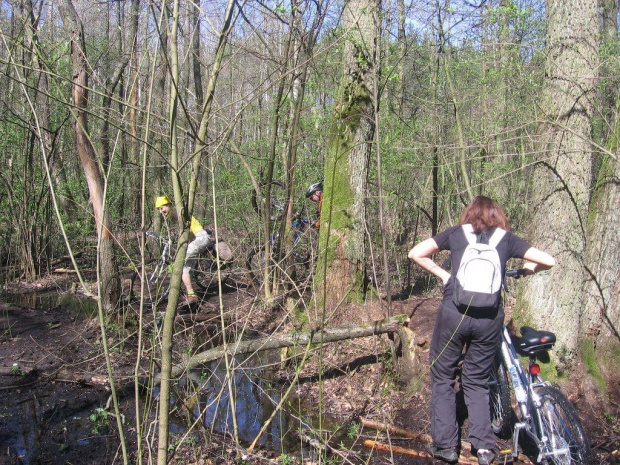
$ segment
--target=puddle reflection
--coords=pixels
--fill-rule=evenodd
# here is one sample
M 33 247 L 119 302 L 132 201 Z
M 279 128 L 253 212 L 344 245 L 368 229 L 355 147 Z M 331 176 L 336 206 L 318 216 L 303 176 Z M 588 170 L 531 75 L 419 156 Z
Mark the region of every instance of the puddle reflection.
M 224 361 L 211 363 L 204 370 L 191 372 L 189 378 L 199 390 L 199 401 L 192 406 L 195 417 L 201 415 L 205 428 L 233 437 L 234 433 L 233 414 L 233 404 L 236 416 L 237 432 L 240 441 L 247 445 L 252 443 L 265 423 L 274 415 L 269 425 L 256 443 L 263 448 L 289 454 L 302 454 L 307 457 L 312 452 L 304 447 L 299 438 L 298 431 L 302 431 L 306 437 L 313 437 L 312 431 L 319 426 L 318 413 L 315 406 L 303 404 L 302 399 L 294 397 L 284 404 L 283 408 L 274 413 L 283 393 L 288 387 L 274 382 L 273 377 L 279 359 L 277 351 L 264 351 L 249 357 L 238 356 L 235 360 L 232 381 L 233 402 L 230 396 L 226 379 L 227 373 Z M 324 416 L 322 420 L 322 428 L 337 430 L 335 421 Z
M 97 303 L 95 300 L 74 294 L 65 293 L 61 294 L 54 292 L 47 292 L 43 293 L 5 294 L 0 295 L 0 301 L 26 308 L 31 308 L 37 310 L 45 310 L 61 308 L 70 312 L 73 316 L 88 319 L 93 318 L 97 313 Z

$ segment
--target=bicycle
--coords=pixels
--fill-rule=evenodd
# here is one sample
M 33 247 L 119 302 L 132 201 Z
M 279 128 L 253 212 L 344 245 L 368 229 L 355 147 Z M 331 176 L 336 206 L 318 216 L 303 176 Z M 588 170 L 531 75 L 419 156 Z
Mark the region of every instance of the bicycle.
M 315 222 L 311 218 L 304 217 L 300 212 L 294 215 L 291 233 L 292 239 L 289 253 L 293 261 L 288 262 L 288 257 L 283 254 L 282 243 L 279 233 L 272 234 L 269 239 L 271 247 L 271 253 L 268 263 L 265 257 L 265 245 L 260 245 L 252 249 L 247 256 L 246 265 L 252 283 L 259 286 L 263 284 L 265 268 L 268 264 L 269 276 L 275 276 L 278 271 L 284 283 L 294 283 L 298 284 L 307 282 L 311 274 L 315 260 L 315 247 L 317 231 L 310 226 Z
M 592 459 L 590 445 L 582 424 L 574 407 L 559 388 L 542 379 L 537 359 L 543 353 L 553 348 L 557 338 L 554 333 L 525 326 L 521 328 L 521 337 L 514 336 L 514 343 L 505 325 L 502 331 L 501 341 L 489 381 L 490 413 L 494 432 L 501 437 L 512 433 L 513 449 L 507 455 L 517 458 L 519 438 L 522 432 L 533 442 L 538 452 L 537 463 L 565 465 L 589 463 Z M 518 405 L 518 420 L 512 425 L 513 414 L 511 400 L 511 389 L 514 394 Z M 525 275 L 525 269 L 507 271 L 506 276 L 517 278 Z M 519 359 L 519 353 L 529 358 L 527 370 L 524 370 Z
M 155 243 L 159 248 L 159 256 L 145 263 L 145 290 L 149 303 L 155 307 L 167 299 L 170 289 L 170 277 L 176 253 L 176 249 L 170 237 L 165 237 L 153 231 L 145 231 L 147 247 Z M 210 292 L 217 288 L 220 280 L 223 286 L 230 276 L 230 268 L 231 260 L 220 259 L 220 268 L 218 274 L 217 259 L 217 251 L 218 247 L 213 245 L 204 253 L 198 256 L 196 260 L 196 265 L 190 272 L 192 280 L 198 288 L 199 292 L 206 293 Z M 132 279 L 132 288 L 135 281 L 140 279 L 141 272 L 136 272 Z M 221 240 L 217 246 L 222 247 L 225 243 Z

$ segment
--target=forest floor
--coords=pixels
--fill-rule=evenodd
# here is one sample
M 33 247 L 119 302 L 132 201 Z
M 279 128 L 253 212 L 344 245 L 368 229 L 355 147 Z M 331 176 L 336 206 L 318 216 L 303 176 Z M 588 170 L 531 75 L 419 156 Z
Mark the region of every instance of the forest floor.
M 102 464 L 123 463 L 112 405 L 106 365 L 102 355 L 101 330 L 92 313 L 92 300 L 81 299 L 88 311 L 76 311 L 75 297 L 70 305 L 35 298 L 50 292 L 58 296 L 67 295 L 74 286 L 74 278 L 66 274 L 49 276 L 34 283 L 17 282 L 6 285 L 0 300 L 0 464 Z M 363 445 L 365 439 L 423 453 L 422 442 L 386 434 L 360 425 L 360 418 L 400 427 L 421 435 L 429 433 L 428 409 L 429 401 L 428 350 L 439 298 L 431 294 L 393 301 L 394 314 L 407 313 L 420 355 L 420 368 L 417 375 L 399 378 L 394 369 L 389 340 L 386 336 L 364 338 L 326 345 L 320 360 L 323 368 L 319 383 L 317 359 L 310 361 L 300 373 L 296 396 L 316 409 L 320 401 L 321 411 L 347 426 L 348 434 L 346 454 L 333 440 L 327 443 L 333 463 L 408 464 L 441 463 L 423 456 L 416 457 L 399 452 L 372 450 Z M 611 400 L 602 404 L 577 368 L 571 380 L 563 382 L 562 387 L 576 407 L 591 441 L 596 463 L 614 463 L 620 440 L 618 378 L 609 380 Z M 252 453 L 236 450 L 226 438 L 211 439 L 207 442 L 187 441 L 178 447 L 170 463 L 187 464 L 244 463 L 295 463 L 290 456 L 265 448 Z M 135 457 L 135 396 L 131 379 L 136 370 L 137 336 L 119 330 L 111 345 L 111 363 L 120 388 L 119 395 L 130 456 Z M 285 312 L 258 306 L 250 289 L 230 288 L 223 298 L 223 305 L 237 322 L 256 335 L 269 334 L 276 328 L 285 331 L 295 330 Z M 354 324 L 382 319 L 385 304 L 377 299 L 363 305 L 348 305 L 337 309 L 337 321 L 328 319 L 327 325 Z M 179 336 L 175 336 L 175 344 L 185 340 L 182 333 L 193 326 L 209 330 L 207 318 L 198 318 L 218 306 L 217 296 L 211 296 L 203 304 L 178 318 Z M 280 368 L 278 375 L 284 383 L 294 375 L 290 369 Z M 157 441 L 151 439 L 144 457 L 157 453 Z M 303 463 L 318 463 L 316 455 L 306 453 Z M 467 450 L 464 446 L 464 463 L 468 463 Z M 463 440 L 467 438 L 465 421 Z

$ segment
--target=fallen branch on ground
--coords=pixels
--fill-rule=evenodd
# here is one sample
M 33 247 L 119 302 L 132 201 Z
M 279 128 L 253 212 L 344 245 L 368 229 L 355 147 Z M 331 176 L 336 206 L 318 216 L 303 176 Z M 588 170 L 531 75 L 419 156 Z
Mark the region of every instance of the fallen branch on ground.
M 380 443 L 375 441 L 369 440 L 364 440 L 364 446 L 378 450 L 387 451 L 398 453 L 415 457 L 426 458 L 432 458 L 432 455 L 426 452 L 401 447 L 388 444 Z M 458 460 L 458 464 L 469 465 L 474 465 L 478 464 L 477 459 L 473 459 L 467 458 L 460 456 Z
M 408 323 L 409 319 L 407 315 L 398 315 L 387 319 L 359 325 L 328 329 L 322 331 L 281 335 L 274 335 L 263 338 L 236 342 L 227 344 L 196 354 L 183 363 L 173 366 L 171 375 L 172 379 L 178 377 L 185 371 L 196 367 L 200 365 L 223 357 L 227 353 L 230 357 L 240 354 L 256 352 L 273 349 L 311 344 L 327 343 L 399 331 L 397 330 Z M 161 378 L 157 375 L 156 382 Z
M 374 429 L 380 431 L 386 431 L 392 434 L 402 437 L 413 439 L 423 444 L 430 444 L 432 441 L 432 437 L 427 434 L 416 433 L 408 430 L 391 425 L 370 420 L 360 417 L 360 421 L 363 426 Z

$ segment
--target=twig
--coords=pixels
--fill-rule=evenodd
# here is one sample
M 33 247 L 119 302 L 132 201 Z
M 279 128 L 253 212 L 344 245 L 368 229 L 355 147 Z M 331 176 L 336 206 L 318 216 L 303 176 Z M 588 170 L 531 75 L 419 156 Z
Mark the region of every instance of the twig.
M 392 434 L 403 437 L 415 440 L 423 444 L 430 444 L 432 440 L 431 436 L 427 434 L 416 433 L 412 431 L 401 428 L 391 425 L 370 420 L 360 417 L 360 421 L 363 426 L 374 429 L 380 431 L 386 431 Z

